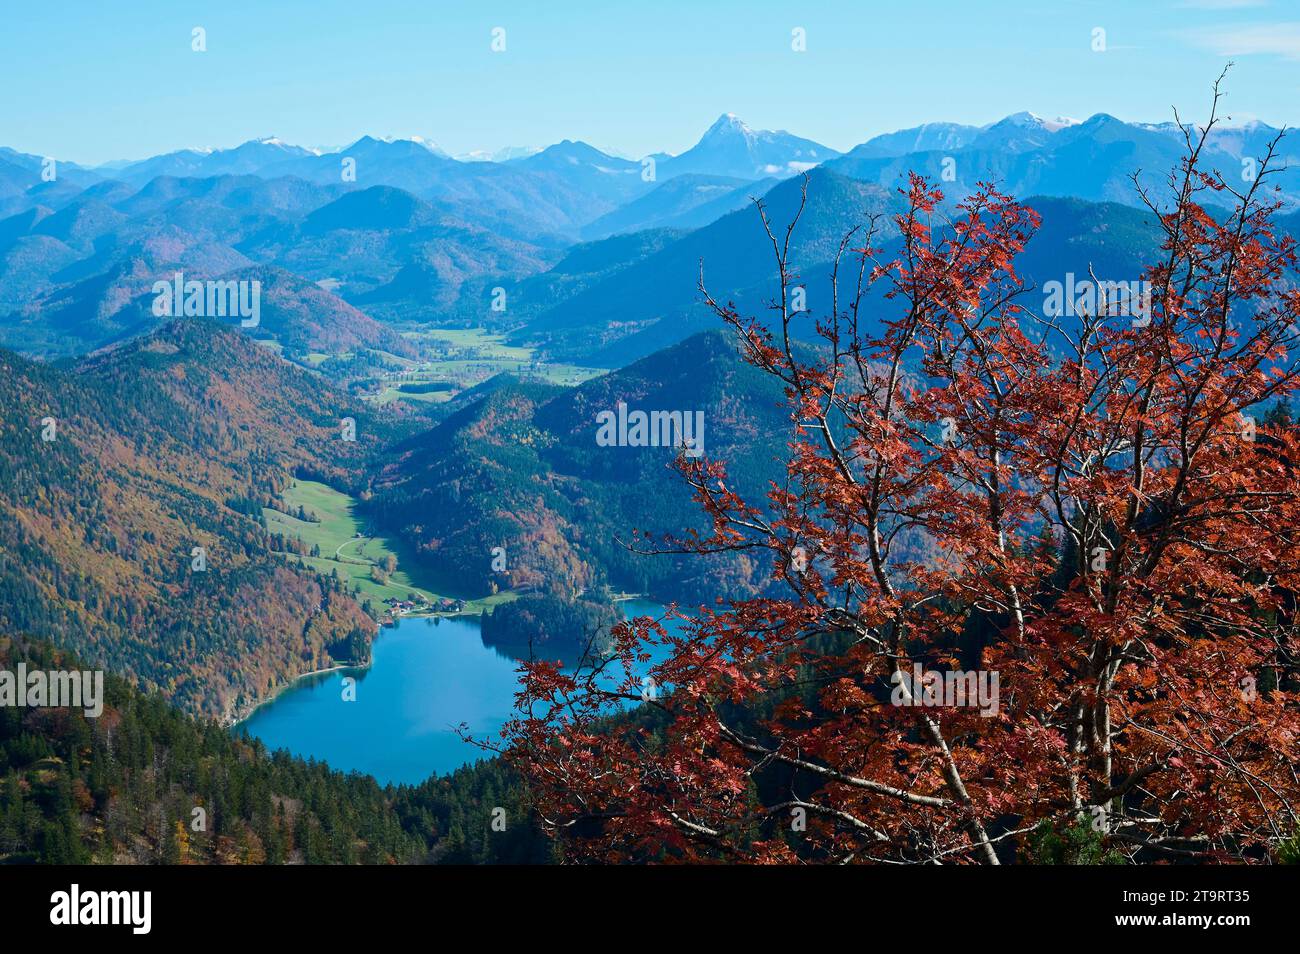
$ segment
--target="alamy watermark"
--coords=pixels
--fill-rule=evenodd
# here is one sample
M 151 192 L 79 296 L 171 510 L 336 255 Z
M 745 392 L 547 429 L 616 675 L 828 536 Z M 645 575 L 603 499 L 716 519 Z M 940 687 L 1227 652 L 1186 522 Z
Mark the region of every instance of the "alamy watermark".
M 152 892 L 137 890 L 108 891 L 82 890 L 79 884 L 73 883 L 68 891 L 56 891 L 51 896 L 50 924 L 57 926 L 129 926 L 136 935 L 150 934 Z
M 1066 273 L 1064 282 L 1052 280 L 1044 283 L 1044 314 L 1049 317 L 1081 316 L 1132 317 L 1133 327 L 1146 327 L 1151 322 L 1152 285 L 1147 280 L 1113 281 L 1085 279 L 1077 282 L 1074 273 Z
M 890 677 L 894 688 L 891 694 L 891 705 L 907 707 L 977 707 L 982 717 L 996 716 L 999 711 L 999 675 L 998 671 L 926 670 L 919 663 L 914 665 L 912 674 L 899 669 Z
M 0 707 L 23 707 L 36 708 L 45 707 L 82 708 L 86 718 L 97 718 L 103 711 L 103 671 L 28 670 L 26 664 L 20 662 L 15 671 L 0 670 Z
M 174 272 L 173 281 L 158 280 L 153 285 L 154 300 L 152 310 L 155 317 L 239 317 L 241 327 L 256 327 L 260 322 L 261 281 L 257 280 L 185 280 L 183 272 Z
M 687 457 L 700 457 L 704 451 L 704 411 L 629 411 L 625 402 L 618 402 L 616 411 L 607 410 L 596 413 L 597 424 L 596 443 L 602 447 L 681 447 Z

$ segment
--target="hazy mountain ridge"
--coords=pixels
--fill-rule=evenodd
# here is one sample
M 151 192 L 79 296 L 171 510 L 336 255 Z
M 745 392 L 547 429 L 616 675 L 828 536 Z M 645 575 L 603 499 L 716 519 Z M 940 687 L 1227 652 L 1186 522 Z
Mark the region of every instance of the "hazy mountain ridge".
M 1145 187 L 1159 189 L 1170 172 L 1177 169 L 1186 147 L 1182 132 L 1175 124 L 1131 124 L 1101 112 L 1083 121 L 1048 121 L 1028 113 L 1016 114 L 984 128 L 952 127 L 935 136 L 917 135 L 918 150 L 899 152 L 866 144 L 826 164 L 830 170 L 890 187 L 905 185 L 908 172 L 920 172 L 959 196 L 973 191 L 979 182 L 992 181 L 1007 193 L 1019 196 L 1044 195 L 1116 202 L 1137 207 L 1141 202 L 1131 177 L 1139 174 Z M 1229 181 L 1244 182 L 1251 169 L 1245 160 L 1262 158 L 1268 142 L 1280 131 L 1259 123 L 1241 127 L 1219 127 L 1210 134 L 1204 154 L 1206 168 L 1220 172 Z M 1280 170 L 1274 180 L 1286 205 L 1300 203 L 1300 162 L 1285 162 L 1285 155 L 1298 153 L 1295 144 L 1284 139 L 1281 160 L 1275 159 L 1274 168 Z
M 193 279 L 223 278 L 254 267 L 294 273 L 310 281 L 294 282 L 300 300 L 289 308 L 280 282 L 280 321 L 272 320 L 258 333 L 284 339 L 281 343 L 306 350 L 333 350 L 331 342 L 409 354 L 394 334 L 314 282 L 359 295 L 391 281 L 404 262 L 424 262 L 437 273 L 442 297 L 418 305 L 425 309 L 454 300 L 465 280 L 496 271 L 515 277 L 538 270 L 554 261 L 554 253 L 492 235 L 489 231 L 464 224 L 446 210 L 399 190 L 381 187 L 353 192 L 291 178 L 265 180 L 254 176 L 225 176 L 208 179 L 158 178 L 124 195 L 97 186 L 56 212 L 40 205 L 0 221 L 0 343 L 46 357 L 83 353 L 158 324 L 150 312 L 154 281 L 170 281 L 178 271 Z M 304 317 L 302 322 L 285 324 L 292 312 Z
M 616 157 L 571 139 L 528 155 L 499 162 L 458 162 L 425 141 L 363 138 L 336 153 L 319 153 L 267 138 L 226 150 L 183 152 L 99 170 L 68 167 L 53 183 L 40 181 L 41 158 L 11 151 L 0 154 L 0 205 L 14 211 L 0 221 L 0 343 L 44 356 L 74 355 L 154 327 L 142 304 L 151 282 L 180 270 L 202 279 L 262 266 L 292 272 L 381 322 L 490 323 L 542 348 L 545 355 L 615 367 L 705 328 L 694 291 L 702 258 L 711 288 L 761 308 L 769 261 L 752 215 L 751 198 L 768 194 L 781 224 L 795 186 L 787 176 L 819 161 L 813 177 L 837 176 L 882 190 L 876 209 L 889 207 L 909 171 L 926 173 L 955 200 L 985 179 L 1012 193 L 1137 205 L 1133 172 L 1155 187 L 1178 159 L 1184 131 L 1171 123 L 1126 123 L 1101 113 L 1081 122 L 1018 113 L 982 127 L 937 122 L 872 138 L 843 155 L 791 134 L 753 130 L 732 114 L 723 115 L 687 152 L 646 163 Z M 323 313 L 286 332 L 289 347 L 328 350 L 334 341 L 394 352 L 394 340 L 338 302 L 309 293 Z M 666 228 L 688 232 L 645 256 L 616 256 L 581 279 L 554 268 L 579 235 L 592 239 Z M 1277 130 L 1251 123 L 1216 129 L 1206 149 L 1225 174 L 1239 174 Z M 797 255 L 816 285 L 830 254 L 802 248 Z M 1300 195 L 1299 162 L 1278 179 L 1284 203 Z M 487 307 L 496 287 L 510 292 L 510 306 L 500 315 Z M 305 315 L 317 306 L 302 300 L 281 313 Z M 846 228 L 854 213 L 835 212 L 835 228 Z M 355 182 L 342 176 L 344 160 L 355 162 Z M 838 240 L 829 227 L 815 242 Z
M 772 295 L 773 254 L 758 213 L 750 203 L 646 256 L 546 311 L 515 333 L 518 340 L 540 342 L 547 351 L 600 366 L 617 367 L 704 330 L 716 327 L 716 318 L 702 306 L 697 287 L 702 271 L 707 286 L 724 301 L 744 289 Z M 818 169 L 809 174 L 808 203 L 792 240 L 792 260 L 805 267 L 831 260 L 845 232 L 864 223 L 866 213 L 895 209 L 897 199 L 878 187 Z M 799 179 L 783 181 L 762 197 L 774 227 L 783 230 L 798 209 L 804 184 Z M 804 277 L 813 288 L 824 276 L 806 271 Z
M 515 338 L 575 361 L 617 367 L 716 325 L 716 318 L 704 307 L 696 285 L 702 271 L 709 292 L 719 301 L 735 303 L 742 313 L 763 317 L 776 291 L 774 257 L 757 212 L 753 207 L 731 213 L 703 228 L 665 242 L 651 256 L 629 250 L 622 262 L 607 261 L 605 274 L 583 285 L 568 285 L 549 272 L 526 280 L 516 288 L 516 298 L 524 309 L 543 290 L 550 295 L 544 308 L 524 312 L 525 324 L 514 332 Z M 1044 282 L 1063 282 L 1069 273 L 1086 280 L 1091 267 L 1102 280 L 1138 281 L 1163 238 L 1150 211 L 1124 203 L 1035 195 L 1021 199 L 1040 214 L 1043 222 L 1015 264 L 1028 287 L 1026 303 L 1041 309 Z M 899 210 L 900 197 L 857 180 L 839 176 L 830 168 L 809 173 L 807 206 L 792 235 L 791 259 L 812 315 L 823 315 L 829 306 L 831 269 L 840 238 L 852 227 L 866 227 L 866 212 L 884 213 L 876 240 L 883 262 L 898 250 L 889 215 Z M 779 184 L 763 197 L 771 220 L 780 235 L 797 210 L 802 184 L 796 180 Z M 866 299 L 863 314 L 876 321 L 898 307 L 873 292 Z M 1278 228 L 1296 235 L 1300 212 L 1278 217 Z M 813 334 L 812 319 L 795 318 L 793 333 L 807 338 Z M 615 260 L 619 249 L 611 239 L 592 247 L 605 247 Z

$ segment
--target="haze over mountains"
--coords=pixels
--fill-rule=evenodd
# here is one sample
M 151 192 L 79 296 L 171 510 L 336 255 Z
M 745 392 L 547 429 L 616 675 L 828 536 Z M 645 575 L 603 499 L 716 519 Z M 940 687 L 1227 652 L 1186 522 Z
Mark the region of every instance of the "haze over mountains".
M 630 540 L 707 529 L 665 445 L 604 447 L 593 438 L 596 415 L 616 407 L 707 414 L 706 453 L 726 462 L 725 486 L 755 501 L 782 478 L 789 414 L 780 385 L 739 358 L 698 288 L 761 318 L 775 292 L 773 247 L 755 203 L 779 236 L 792 221 L 790 264 L 811 312 L 790 322 L 796 348 L 813 347 L 815 322 L 830 309 L 830 276 L 845 236 L 875 217 L 884 258 L 898 247 L 899 190 L 916 171 L 947 192 L 946 209 L 987 180 L 1036 209 L 1042 224 L 1015 264 L 1031 287 L 1072 274 L 1136 280 L 1159 246 L 1162 233 L 1130 177 L 1156 189 L 1180 161 L 1184 131 L 1173 124 L 1126 123 L 1102 113 L 1082 120 L 1018 113 L 984 127 L 933 122 L 873 137 L 843 153 L 790 132 L 756 130 L 725 113 L 685 152 L 627 159 L 578 140 L 453 158 L 429 140 L 363 137 L 337 151 L 308 148 L 267 136 L 229 149 L 189 149 L 91 168 L 0 147 L 0 456 L 0 655 L 10 633 L 52 642 L 192 714 L 231 721 L 305 673 L 367 661 L 376 630 L 414 607 L 526 605 L 535 617 L 633 592 L 688 607 L 771 592 L 766 558 L 736 552 L 700 560 L 629 552 Z M 355 856 L 361 826 L 366 857 L 524 857 L 529 829 L 519 825 L 518 844 L 461 835 L 457 796 L 442 779 L 384 802 L 358 780 L 316 776 L 311 810 L 341 834 L 325 848 L 272 812 L 271 789 L 244 815 L 271 857 L 314 859 Z M 160 314 L 154 286 L 178 276 L 257 287 L 258 321 L 242 328 L 237 316 Z M 1278 130 L 1252 123 L 1215 131 L 1205 151 L 1228 182 L 1246 182 Z M 1275 178 L 1281 229 L 1300 235 L 1300 175 L 1295 164 Z M 368 802 L 374 825 L 336 824 L 326 792 Z M 285 494 L 301 482 L 329 492 L 340 513 L 312 513 Z M 495 792 L 497 765 L 462 796 L 474 806 L 514 804 Z M 901 305 L 873 292 L 862 313 L 876 322 Z M 550 623 L 545 645 L 559 651 L 577 635 Z M 277 782 L 277 795 L 307 787 L 309 774 L 279 760 L 300 782 Z M 925 541 L 904 539 L 898 548 L 923 561 Z M 22 757 L 33 778 L 47 771 L 33 749 Z M 234 852 L 217 841 L 202 850 L 219 859 Z M 321 525 L 342 519 L 348 527 L 335 539 Z M 150 857 L 172 857 L 163 835 Z
M 149 306 L 152 283 L 179 270 L 197 278 L 279 274 L 273 318 L 251 333 L 298 356 L 360 348 L 409 355 L 388 325 L 425 322 L 495 326 L 550 357 L 615 367 L 702 330 L 695 287 L 701 260 L 713 291 L 751 304 L 762 301 L 769 267 L 751 202 L 764 196 L 778 224 L 793 212 L 799 188 L 788 180 L 810 169 L 809 209 L 795 236 L 797 253 L 810 278 L 823 273 L 833 242 L 866 212 L 888 211 L 910 170 L 929 175 L 954 201 L 985 180 L 1017 196 L 1072 198 L 1139 208 L 1133 175 L 1152 188 L 1179 162 L 1183 131 L 1171 123 L 1126 123 L 1102 113 L 1081 121 L 1018 113 L 984 127 L 934 122 L 874 137 L 843 154 L 793 133 L 753 130 L 732 114 L 722 115 L 688 151 L 631 161 L 569 139 L 537 151 L 516 150 L 480 161 L 455 160 L 428 140 L 364 137 L 335 153 L 305 148 L 269 136 L 228 149 L 190 150 L 91 168 L 0 148 L 0 343 L 39 357 L 73 356 L 156 328 Z M 1232 182 L 1248 177 L 1278 130 L 1259 123 L 1217 129 L 1206 146 L 1209 163 Z M 1292 163 L 1274 179 L 1279 200 L 1292 209 L 1300 202 L 1300 163 Z M 505 292 L 504 308 L 491 304 L 496 288 Z M 1296 151 L 1284 139 L 1280 165 Z

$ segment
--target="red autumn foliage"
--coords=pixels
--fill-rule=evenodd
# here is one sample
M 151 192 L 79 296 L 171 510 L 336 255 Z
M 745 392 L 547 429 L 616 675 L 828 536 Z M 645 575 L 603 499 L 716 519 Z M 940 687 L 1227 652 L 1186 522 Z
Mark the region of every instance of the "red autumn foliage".
M 762 501 L 744 500 L 728 486 L 724 462 L 680 457 L 677 464 L 712 521 L 712 533 L 659 544 L 688 552 L 741 551 L 771 560 L 773 587 L 766 595 L 705 610 L 677 637 L 645 618 L 619 628 L 614 662 L 571 672 L 541 661 L 525 665 L 517 716 L 499 746 L 528 780 L 543 821 L 572 859 L 993 863 L 1032 860 L 1044 831 L 1086 833 L 1103 851 L 1135 861 L 1268 861 L 1297 830 L 1300 711 L 1296 697 L 1297 435 L 1253 422 L 1268 403 L 1289 396 L 1300 380 L 1295 350 L 1300 314 L 1296 243 L 1270 231 L 1269 165 L 1240 191 L 1199 169 L 1199 145 L 1215 120 L 1188 140 L 1165 207 L 1141 192 L 1165 234 L 1160 260 L 1149 265 L 1149 322 L 1104 307 L 1072 317 L 1037 315 L 1013 263 L 1038 223 L 1035 213 L 986 184 L 943 218 L 941 193 L 913 176 L 894 254 L 858 248 L 855 289 L 818 324 L 819 349 L 792 341 L 794 275 L 783 239 L 768 226 L 781 284 L 771 327 L 706 298 L 735 333 L 744 359 L 784 382 L 791 418 L 785 479 Z M 968 705 L 921 705 L 923 688 L 899 680 L 917 666 L 942 671 L 964 666 L 998 677 L 996 714 Z M 625 700 L 643 701 L 642 679 L 607 675 L 644 667 L 656 642 L 669 657 L 649 670 L 661 692 L 633 713 Z M 895 306 L 886 319 L 859 312 L 871 287 Z

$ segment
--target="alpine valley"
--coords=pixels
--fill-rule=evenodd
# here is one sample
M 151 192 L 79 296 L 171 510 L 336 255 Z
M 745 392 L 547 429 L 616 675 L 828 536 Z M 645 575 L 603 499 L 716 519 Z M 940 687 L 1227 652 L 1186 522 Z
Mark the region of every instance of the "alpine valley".
M 669 534 L 706 538 L 713 527 L 679 472 L 675 430 L 606 447 L 596 437 L 602 412 L 700 412 L 706 456 L 727 462 L 711 484 L 750 500 L 785 484 L 790 411 L 782 384 L 743 359 L 704 294 L 744 315 L 774 315 L 774 245 L 788 232 L 789 267 L 806 302 L 789 324 L 797 354 L 826 349 L 812 317 L 843 309 L 852 280 L 844 237 L 871 225 L 883 259 L 901 250 L 910 172 L 944 190 L 939 219 L 989 181 L 1042 217 L 1015 267 L 1031 288 L 1071 275 L 1137 280 L 1165 237 L 1137 186 L 1162 187 L 1184 153 L 1184 127 L 1097 115 L 1078 122 L 1019 113 L 982 127 L 937 122 L 876 136 L 842 152 L 787 131 L 758 130 L 725 113 L 685 152 L 624 159 L 578 141 L 461 160 L 423 140 L 365 137 L 331 152 L 268 139 L 90 167 L 0 147 L 0 666 L 101 667 L 109 674 L 104 715 L 0 708 L 0 862 L 547 862 L 557 856 L 515 771 L 444 725 L 479 715 L 494 732 L 511 714 L 518 661 L 544 656 L 570 667 L 589 653 L 611 651 L 613 626 L 635 610 L 705 614 L 724 601 L 772 593 L 773 567 L 761 553 L 735 550 L 702 556 L 655 544 Z M 350 686 L 360 695 L 405 672 L 414 701 L 436 691 L 452 717 L 433 727 L 399 706 L 346 752 L 336 697 Z M 1204 146 L 1204 169 L 1234 177 L 1279 131 L 1251 123 L 1214 129 Z M 158 300 L 172 282 L 218 283 L 257 295 L 257 320 Z M 1300 165 L 1274 177 L 1280 233 L 1300 236 Z M 414 776 L 400 746 L 438 732 L 437 762 Z M 880 325 L 903 303 L 874 290 L 861 302 L 862 321 Z M 492 805 L 530 821 L 490 837 Z M 919 564 L 944 558 L 920 537 L 899 544 Z M 467 690 L 463 667 L 480 666 L 491 696 Z M 187 824 L 196 803 L 215 821 L 201 833 Z M 465 642 L 437 659 L 424 653 L 437 640 Z M 655 720 L 632 705 L 622 718 Z

